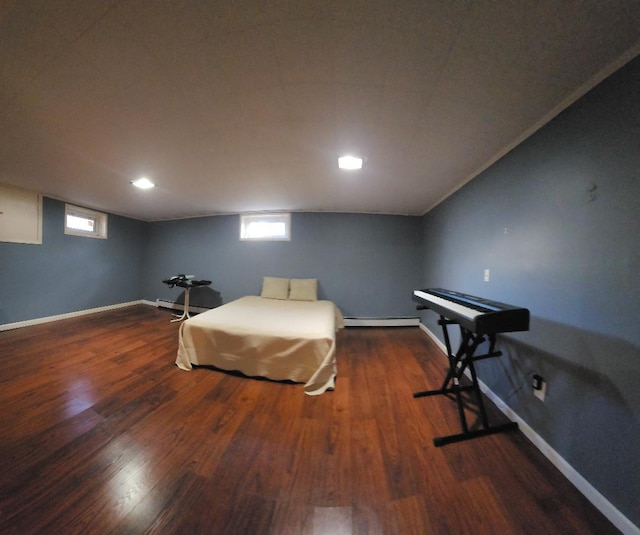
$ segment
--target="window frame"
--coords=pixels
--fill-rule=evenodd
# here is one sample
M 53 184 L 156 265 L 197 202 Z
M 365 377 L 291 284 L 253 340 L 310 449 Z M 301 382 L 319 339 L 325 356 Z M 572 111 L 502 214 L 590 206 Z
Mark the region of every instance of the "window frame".
M 107 239 L 108 233 L 108 217 L 106 213 L 96 211 L 69 204 L 65 204 L 64 227 L 64 232 L 66 235 L 86 237 L 90 238 Z M 91 219 L 95 222 L 93 231 L 86 231 L 69 227 L 67 222 L 68 216 L 73 216 L 85 219 Z
M 252 242 L 261 241 L 291 241 L 291 213 L 270 212 L 265 213 L 240 214 L 240 241 L 248 241 Z M 285 234 L 281 236 L 272 235 L 268 236 L 247 236 L 248 227 L 253 223 L 275 223 L 284 223 L 285 227 Z

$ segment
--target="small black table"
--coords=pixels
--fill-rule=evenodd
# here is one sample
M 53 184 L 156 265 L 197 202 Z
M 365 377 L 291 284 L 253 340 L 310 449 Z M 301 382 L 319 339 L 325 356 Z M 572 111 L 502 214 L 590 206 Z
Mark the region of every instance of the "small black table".
M 174 314 L 176 318 L 170 321 L 175 322 L 190 318 L 189 309 L 189 297 L 190 289 L 194 287 L 207 286 L 211 284 L 211 281 L 207 280 L 196 280 L 191 276 L 180 274 L 181 275 L 173 276 L 165 280 L 161 281 L 166 284 L 171 288 L 177 286 L 185 289 L 184 308 L 182 315 Z

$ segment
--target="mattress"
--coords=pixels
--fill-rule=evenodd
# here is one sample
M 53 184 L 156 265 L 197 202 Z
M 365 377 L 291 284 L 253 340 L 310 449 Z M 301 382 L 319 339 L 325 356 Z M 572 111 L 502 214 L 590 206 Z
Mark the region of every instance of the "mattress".
M 304 384 L 304 392 L 309 395 L 318 395 L 335 387 L 336 368 L 336 332 L 344 326 L 343 316 L 332 301 L 298 301 L 246 296 L 186 320 L 181 324 L 179 334 L 179 345 L 176 363 L 181 370 L 191 370 L 194 365 L 209 365 L 226 371 L 238 371 L 248 376 L 264 377 L 275 380 L 288 380 Z

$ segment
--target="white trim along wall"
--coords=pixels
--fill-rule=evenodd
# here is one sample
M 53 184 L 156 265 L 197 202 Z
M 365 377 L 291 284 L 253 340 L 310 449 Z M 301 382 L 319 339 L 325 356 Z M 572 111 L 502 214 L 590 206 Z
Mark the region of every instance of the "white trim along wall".
M 512 421 L 516 421 L 521 431 L 566 478 L 603 514 L 625 535 L 640 535 L 640 528 L 634 524 L 625 516 L 563 458 L 516 413 L 501 399 L 486 386 L 480 379 L 479 385 L 483 393 Z M 421 322 L 418 326 L 431 338 L 442 352 L 446 355 L 446 346 Z
M 50 316 L 12 323 L 4 324 L 0 324 L 0 331 L 4 331 L 24 327 L 36 325 L 50 322 L 65 319 L 111 310 L 122 308 L 138 304 L 154 304 L 147 301 L 140 300 L 116 304 L 73 312 Z

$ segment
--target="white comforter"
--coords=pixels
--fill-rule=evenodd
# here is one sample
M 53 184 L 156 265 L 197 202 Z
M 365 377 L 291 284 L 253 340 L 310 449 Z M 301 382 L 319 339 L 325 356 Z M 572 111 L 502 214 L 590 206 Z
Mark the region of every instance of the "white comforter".
M 259 376 L 277 380 L 288 380 L 305 383 L 304 392 L 310 395 L 318 395 L 335 386 L 336 366 L 336 332 L 344 326 L 342 315 L 336 306 L 330 301 L 297 301 L 270 299 L 253 296 L 247 296 L 196 316 L 182 323 L 180 327 L 179 346 L 176 363 L 182 370 L 192 370 L 192 365 L 211 365 L 224 370 L 239 371 L 249 376 Z

